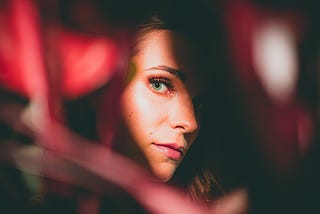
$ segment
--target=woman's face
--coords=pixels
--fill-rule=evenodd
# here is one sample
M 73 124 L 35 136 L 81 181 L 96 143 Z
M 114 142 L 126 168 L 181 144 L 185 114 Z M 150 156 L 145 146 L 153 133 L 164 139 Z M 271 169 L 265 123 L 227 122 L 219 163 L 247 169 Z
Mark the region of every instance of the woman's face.
M 139 51 L 133 58 L 132 61 L 136 69 L 134 77 L 124 90 L 121 101 L 123 123 L 124 127 L 120 128 L 115 144 L 115 148 L 120 152 L 138 162 L 148 169 L 157 178 L 164 182 L 169 180 L 184 157 L 197 135 L 199 126 L 197 120 L 193 103 L 193 99 L 197 92 L 196 79 L 191 71 L 192 65 L 190 56 L 185 53 L 190 53 L 186 42 L 179 35 L 167 30 L 158 30 L 151 32 L 144 36 L 138 47 Z

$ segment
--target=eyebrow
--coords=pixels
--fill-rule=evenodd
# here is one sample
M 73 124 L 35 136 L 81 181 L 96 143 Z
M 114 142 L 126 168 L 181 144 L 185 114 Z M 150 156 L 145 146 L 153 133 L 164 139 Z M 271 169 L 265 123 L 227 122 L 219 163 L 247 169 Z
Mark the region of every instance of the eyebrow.
M 186 82 L 186 78 L 185 73 L 181 70 L 176 69 L 163 65 L 157 65 L 159 66 L 152 67 L 145 70 L 160 70 L 165 71 L 169 73 L 178 77 L 178 78 L 184 82 Z

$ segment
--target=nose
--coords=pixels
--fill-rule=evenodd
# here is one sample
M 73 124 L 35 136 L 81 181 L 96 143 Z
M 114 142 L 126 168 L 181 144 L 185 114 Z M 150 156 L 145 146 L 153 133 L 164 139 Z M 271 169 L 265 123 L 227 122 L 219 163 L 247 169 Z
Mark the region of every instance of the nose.
M 170 115 L 170 124 L 171 128 L 181 131 L 183 133 L 191 133 L 195 132 L 198 128 L 198 122 L 196 118 L 192 100 L 188 95 L 187 97 L 183 97 L 182 99 L 177 100 L 175 104 L 171 106 Z

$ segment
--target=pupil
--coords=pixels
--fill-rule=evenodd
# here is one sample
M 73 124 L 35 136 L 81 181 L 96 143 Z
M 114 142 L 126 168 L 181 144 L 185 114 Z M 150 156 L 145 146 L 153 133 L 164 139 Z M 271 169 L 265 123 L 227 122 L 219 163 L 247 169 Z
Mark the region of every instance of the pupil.
M 156 82 L 157 83 L 154 83 L 155 88 L 159 89 L 160 87 L 160 83 Z

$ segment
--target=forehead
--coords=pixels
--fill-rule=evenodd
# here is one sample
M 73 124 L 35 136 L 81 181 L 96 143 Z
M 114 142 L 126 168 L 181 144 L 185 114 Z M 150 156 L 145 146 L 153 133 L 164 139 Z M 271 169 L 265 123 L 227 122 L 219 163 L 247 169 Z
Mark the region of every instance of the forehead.
M 186 83 L 195 91 L 200 91 L 200 80 L 201 80 L 199 72 L 197 71 L 196 60 L 196 55 L 194 51 L 190 42 L 186 38 L 179 34 L 169 30 L 154 30 L 147 33 L 140 38 L 138 45 L 138 51 L 135 57 L 138 62 L 138 67 L 143 70 L 156 66 L 163 65 L 179 70 L 183 71 L 186 77 Z

